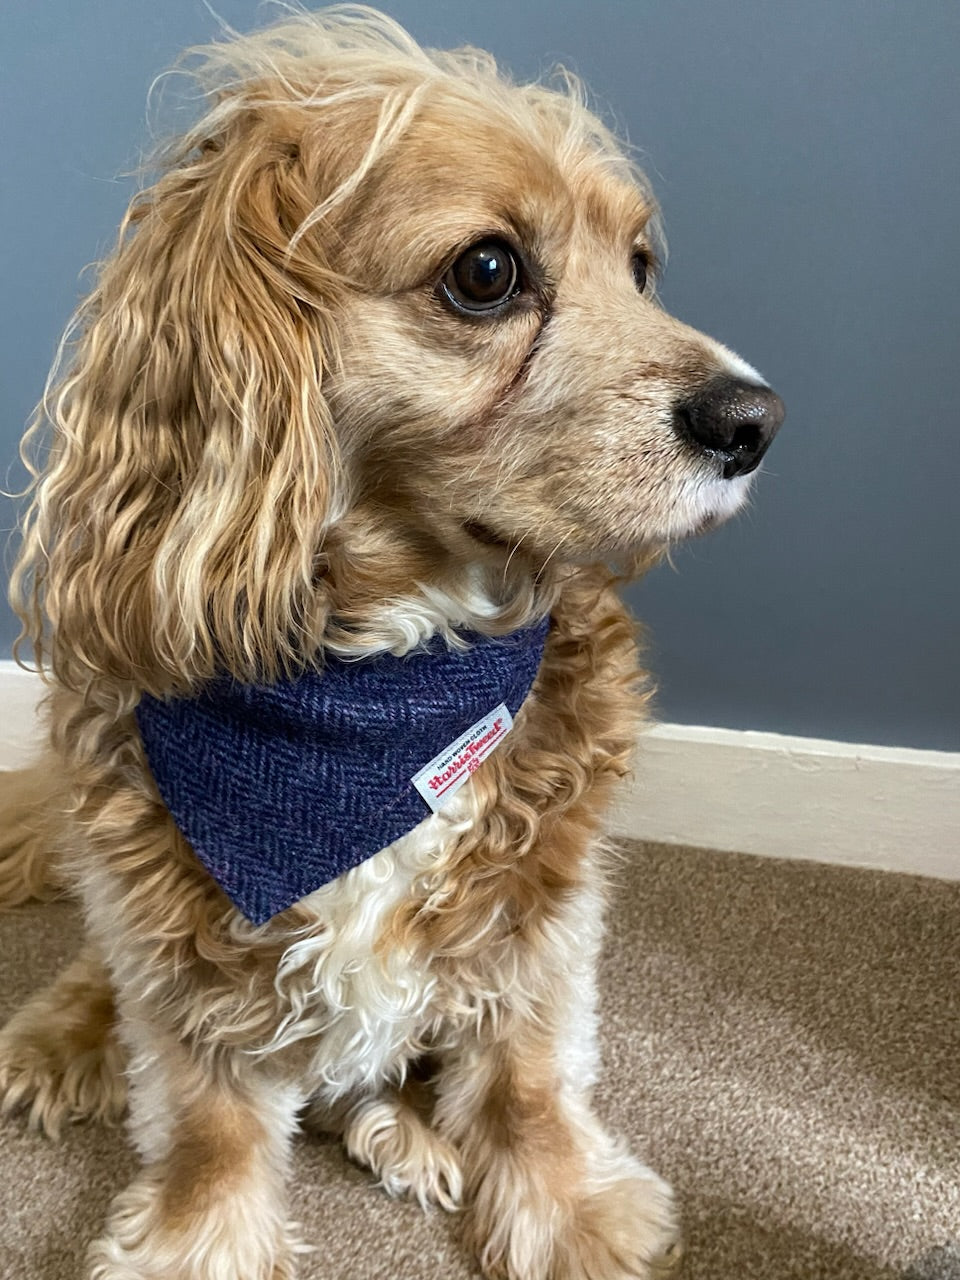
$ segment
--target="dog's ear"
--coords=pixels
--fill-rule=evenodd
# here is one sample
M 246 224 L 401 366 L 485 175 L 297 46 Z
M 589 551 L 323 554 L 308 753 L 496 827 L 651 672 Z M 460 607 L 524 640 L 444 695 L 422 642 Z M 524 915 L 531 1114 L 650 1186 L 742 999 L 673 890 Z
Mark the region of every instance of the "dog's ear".
M 243 678 L 269 678 L 305 659 L 322 629 L 324 602 L 317 584 L 322 535 L 344 505 L 343 476 L 324 390 L 324 374 L 335 354 L 336 275 L 324 257 L 322 227 L 290 243 L 317 201 L 314 176 L 303 166 L 293 113 L 261 112 L 249 105 L 242 111 L 223 110 L 220 132 L 193 140 L 162 177 L 132 202 L 116 250 L 102 267 L 97 287 L 81 307 L 28 440 L 54 429 L 46 464 L 33 468 L 39 479 L 11 592 L 41 665 L 73 688 L 104 675 L 155 693 L 187 690 L 219 669 Z

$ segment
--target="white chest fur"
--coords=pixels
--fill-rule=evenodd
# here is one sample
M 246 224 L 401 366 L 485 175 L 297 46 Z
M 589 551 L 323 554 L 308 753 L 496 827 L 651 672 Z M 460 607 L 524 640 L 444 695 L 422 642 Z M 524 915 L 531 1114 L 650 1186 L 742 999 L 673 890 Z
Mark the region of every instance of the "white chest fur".
M 436 994 L 436 979 L 426 962 L 396 946 L 377 947 L 390 913 L 411 894 L 428 899 L 433 878 L 459 838 L 475 820 L 474 792 L 469 783 L 441 812 L 429 816 L 405 836 L 300 903 L 315 922 L 285 949 L 274 984 L 286 1010 L 272 1038 L 262 1049 L 266 1055 L 308 1038 L 311 1042 L 310 1091 L 331 1101 L 349 1090 L 374 1087 L 393 1074 L 399 1064 L 416 1050 L 417 1036 L 431 1019 L 431 1006 Z

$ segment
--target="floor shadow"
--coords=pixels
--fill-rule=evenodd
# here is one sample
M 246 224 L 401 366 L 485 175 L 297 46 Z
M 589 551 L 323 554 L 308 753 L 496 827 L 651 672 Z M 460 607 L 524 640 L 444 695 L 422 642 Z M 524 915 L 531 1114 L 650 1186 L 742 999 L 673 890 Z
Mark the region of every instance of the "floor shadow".
M 933 1248 L 909 1267 L 904 1274 L 903 1280 L 960 1280 L 960 1242 L 955 1242 Z
M 678 1280 L 904 1280 L 900 1272 L 892 1270 L 858 1254 L 854 1248 L 819 1236 L 803 1233 L 787 1223 L 772 1223 L 743 1212 L 734 1205 L 720 1202 L 703 1202 L 691 1207 L 686 1216 L 684 1265 Z

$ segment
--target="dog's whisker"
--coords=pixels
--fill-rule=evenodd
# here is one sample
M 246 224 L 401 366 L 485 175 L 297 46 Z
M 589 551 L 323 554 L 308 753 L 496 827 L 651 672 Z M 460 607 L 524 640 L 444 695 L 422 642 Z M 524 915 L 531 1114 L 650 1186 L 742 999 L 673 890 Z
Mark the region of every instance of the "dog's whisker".
M 507 576 L 512 562 L 523 541 L 527 535 L 523 534 L 516 541 L 512 547 L 503 567 L 502 574 L 502 582 L 505 586 L 507 580 Z
M 541 581 L 545 574 L 547 568 L 550 562 L 563 545 L 563 539 L 560 539 L 538 569 L 536 575 L 536 582 Z

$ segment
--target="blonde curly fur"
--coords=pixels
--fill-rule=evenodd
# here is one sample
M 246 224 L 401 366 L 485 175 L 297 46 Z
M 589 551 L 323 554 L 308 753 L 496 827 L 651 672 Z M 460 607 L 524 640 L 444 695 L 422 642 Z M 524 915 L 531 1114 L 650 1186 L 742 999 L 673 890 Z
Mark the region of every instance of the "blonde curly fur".
M 199 122 L 159 154 L 157 178 L 133 200 L 112 254 L 69 331 L 25 447 L 37 480 L 11 588 L 35 662 L 48 681 L 49 756 L 32 774 L 3 783 L 0 894 L 10 904 L 61 881 L 80 897 L 89 938 L 81 958 L 0 1034 L 0 1098 L 49 1131 L 85 1115 L 116 1116 L 126 1104 L 144 1172 L 118 1199 L 89 1257 L 96 1280 L 264 1280 L 293 1274 L 299 1245 L 286 1217 L 282 1186 L 297 1123 L 333 1127 L 391 1192 L 464 1208 L 464 1232 L 488 1276 L 519 1280 L 639 1280 L 677 1257 L 670 1190 L 603 1129 L 589 1105 L 597 1070 L 594 976 L 610 857 L 598 830 L 613 785 L 626 771 L 647 696 L 633 631 L 604 560 L 638 573 L 672 542 L 729 516 L 746 498 L 747 479 L 726 480 L 672 430 L 673 405 L 713 377 L 751 371 L 717 343 L 674 320 L 634 284 L 630 259 L 656 251 L 656 209 L 646 184 L 570 75 L 550 86 L 513 84 L 484 52 L 426 52 L 386 16 L 352 5 L 307 15 L 191 53 L 185 64 L 207 107 Z M 407 652 L 435 634 L 504 633 L 551 614 L 543 667 L 510 736 L 444 812 L 259 928 L 245 921 L 199 864 L 156 793 L 133 717 L 140 695 L 190 694 L 216 673 L 267 681 L 338 657 Z M 468 247 L 489 239 L 509 246 L 521 265 L 516 295 L 493 315 L 459 313 L 442 283 Z M 432 1081 L 425 1101 L 410 1092 L 422 1074 Z
M 362 7 L 344 7 L 322 17 L 302 15 L 260 34 L 206 47 L 182 63 L 211 107 L 188 133 L 156 154 L 164 174 L 134 200 L 121 226 L 116 249 L 69 327 L 24 450 L 25 463 L 38 475 L 31 445 L 53 425 L 53 447 L 44 461 L 11 588 L 39 666 L 73 687 L 104 671 L 155 692 L 168 692 L 226 669 L 241 678 L 271 677 L 319 657 L 329 613 L 316 587 L 325 536 L 350 507 L 350 485 L 324 386 L 340 358 L 336 314 L 340 297 L 356 285 L 350 251 L 338 244 L 337 219 L 374 169 L 386 162 L 428 101 L 469 116 L 498 117 L 537 140 L 547 127 L 562 158 L 586 152 L 628 177 L 633 168 L 602 123 L 587 110 L 576 78 L 565 76 L 566 94 L 505 82 L 491 57 L 479 51 L 425 52 L 391 20 Z M 331 168 L 320 131 L 357 140 Z

